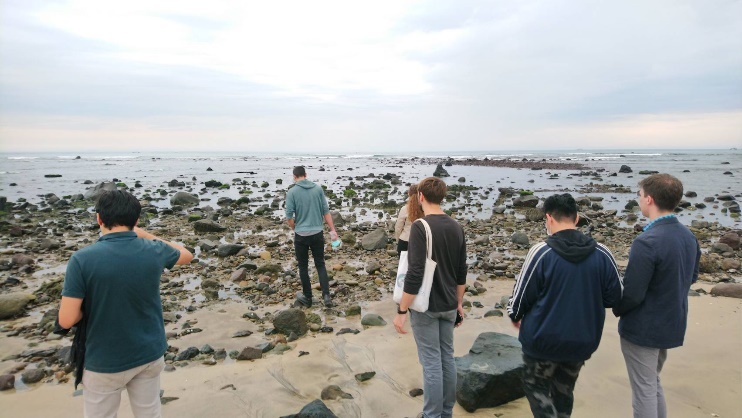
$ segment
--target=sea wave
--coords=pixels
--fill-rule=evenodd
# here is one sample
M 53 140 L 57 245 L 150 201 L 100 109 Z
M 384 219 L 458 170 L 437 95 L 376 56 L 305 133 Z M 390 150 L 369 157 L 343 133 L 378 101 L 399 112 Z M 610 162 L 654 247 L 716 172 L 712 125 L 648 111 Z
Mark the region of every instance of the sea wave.
M 21 156 L 15 156 L 11 157 L 7 157 L 7 159 L 12 160 L 33 160 L 41 158 L 39 157 Z

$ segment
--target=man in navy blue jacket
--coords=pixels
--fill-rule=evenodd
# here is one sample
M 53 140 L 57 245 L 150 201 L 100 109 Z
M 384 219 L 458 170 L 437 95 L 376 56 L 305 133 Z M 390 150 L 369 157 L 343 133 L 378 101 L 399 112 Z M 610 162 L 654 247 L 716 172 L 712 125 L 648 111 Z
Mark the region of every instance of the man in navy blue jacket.
M 599 346 L 605 319 L 605 308 L 613 307 L 621 298 L 622 286 L 614 258 L 608 248 L 575 229 L 578 219 L 576 202 L 569 193 L 548 197 L 542 206 L 545 213 L 548 239 L 533 246 L 528 253 L 508 304 L 508 313 L 515 326 L 520 328 L 519 336 L 526 368 L 523 377 L 524 388 L 534 417 L 570 417 L 573 405 L 573 391 L 580 369 Z
M 622 301 L 612 310 L 616 316 L 620 316 L 619 329 L 622 350 L 626 363 L 632 390 L 632 403 L 635 418 L 655 417 L 662 418 L 668 416 L 659 376 L 667 355 L 667 349 L 682 346 L 687 324 L 688 305 L 687 296 L 691 283 L 697 281 L 701 251 L 697 240 L 693 234 L 677 220 L 673 212 L 683 196 L 683 185 L 678 179 L 668 174 L 656 174 L 643 179 L 639 184 L 638 202 L 643 215 L 648 217 L 650 222 L 632 244 L 624 281 L 625 286 Z

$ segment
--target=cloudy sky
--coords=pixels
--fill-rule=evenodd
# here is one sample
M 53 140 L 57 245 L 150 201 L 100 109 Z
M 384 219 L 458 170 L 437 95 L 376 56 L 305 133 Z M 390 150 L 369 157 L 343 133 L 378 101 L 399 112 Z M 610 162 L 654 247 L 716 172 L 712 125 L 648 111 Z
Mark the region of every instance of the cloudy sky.
M 72 0 L 68 1 L 0 0 L 0 151 L 89 150 L 209 150 L 271 152 L 373 152 L 606 148 L 742 148 L 742 2 L 738 0 L 637 0 L 615 1 L 576 0 L 420 1 L 276 1 L 246 2 L 218 0 L 139 1 Z

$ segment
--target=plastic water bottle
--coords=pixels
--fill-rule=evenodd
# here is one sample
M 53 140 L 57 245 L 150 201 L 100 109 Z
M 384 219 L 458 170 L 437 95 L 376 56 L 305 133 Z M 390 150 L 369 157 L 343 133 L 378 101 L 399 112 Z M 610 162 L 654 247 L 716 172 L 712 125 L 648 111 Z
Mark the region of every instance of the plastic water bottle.
M 331 242 L 331 246 L 333 250 L 335 250 L 339 249 L 342 243 L 342 242 L 339 238 L 334 241 Z

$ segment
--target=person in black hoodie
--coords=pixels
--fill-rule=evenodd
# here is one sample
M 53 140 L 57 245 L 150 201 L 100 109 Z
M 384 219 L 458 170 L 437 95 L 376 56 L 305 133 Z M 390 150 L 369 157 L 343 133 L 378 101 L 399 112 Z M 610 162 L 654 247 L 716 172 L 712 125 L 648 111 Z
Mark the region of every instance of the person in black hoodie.
M 570 194 L 559 194 L 548 197 L 543 205 L 548 239 L 535 245 L 529 250 L 508 304 L 508 314 L 519 332 L 525 366 L 523 385 L 534 417 L 570 417 L 573 406 L 573 391 L 580 369 L 598 347 L 604 326 L 605 310 L 619 303 L 622 293 L 622 284 L 615 261 L 609 249 L 576 229 L 578 218 L 576 202 Z

